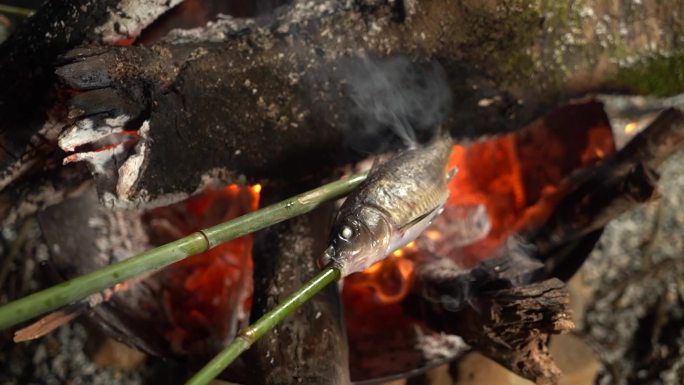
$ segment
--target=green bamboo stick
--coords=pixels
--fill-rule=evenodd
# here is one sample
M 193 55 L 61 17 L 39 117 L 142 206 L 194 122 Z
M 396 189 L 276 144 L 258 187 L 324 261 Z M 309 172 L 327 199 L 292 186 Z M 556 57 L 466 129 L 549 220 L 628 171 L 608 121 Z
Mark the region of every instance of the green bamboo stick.
M 4 329 L 72 303 L 124 281 L 146 273 L 154 271 L 188 257 L 205 251 L 219 244 L 245 235 L 310 211 L 326 201 L 346 195 L 366 178 L 366 173 L 360 174 L 328 184 L 218 225 L 199 231 L 188 236 L 117 263 L 113 264 L 14 301 L 0 307 L 0 331 Z
M 8 5 L 0 4 L 0 13 L 11 14 L 17 15 L 23 17 L 29 17 L 35 12 L 31 9 L 26 8 Z
M 327 285 L 340 279 L 341 273 L 339 269 L 330 266 L 325 268 L 317 275 L 289 297 L 282 303 L 267 313 L 253 324 L 246 328 L 241 330 L 231 344 L 229 345 L 191 378 L 184 385 L 207 385 L 232 363 L 239 355 L 245 351 L 255 342 L 279 323 L 287 316 L 307 301 Z

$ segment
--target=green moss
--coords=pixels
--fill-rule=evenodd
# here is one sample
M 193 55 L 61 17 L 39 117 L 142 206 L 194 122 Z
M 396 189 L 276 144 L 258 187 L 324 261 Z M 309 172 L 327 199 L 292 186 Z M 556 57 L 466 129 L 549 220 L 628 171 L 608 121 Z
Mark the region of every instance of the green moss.
M 639 93 L 657 96 L 671 96 L 677 94 L 684 93 L 684 51 L 679 51 L 666 56 L 662 55 L 651 57 L 629 67 L 620 69 L 617 74 L 615 81 L 617 86 L 628 88 Z
M 465 37 L 459 44 L 463 48 L 459 51 L 465 54 L 463 60 L 468 62 L 485 73 L 491 78 L 499 81 L 515 83 L 517 79 L 529 77 L 532 73 L 533 61 L 529 53 L 529 48 L 535 40 L 539 32 L 538 28 L 541 17 L 535 8 L 528 1 L 520 0 L 503 0 L 493 9 L 487 6 L 475 7 L 464 7 Z

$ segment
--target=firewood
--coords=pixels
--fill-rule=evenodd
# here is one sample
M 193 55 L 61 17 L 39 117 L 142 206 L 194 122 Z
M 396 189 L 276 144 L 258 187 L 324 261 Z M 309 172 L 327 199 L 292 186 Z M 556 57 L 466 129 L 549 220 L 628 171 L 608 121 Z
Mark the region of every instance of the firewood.
M 546 268 L 548 275 L 569 279 L 580 266 L 588 253 L 569 253 L 563 248 L 573 242 L 581 240 L 590 234 L 600 230 L 612 219 L 636 207 L 640 204 L 657 198 L 658 166 L 684 143 L 684 113 L 679 108 L 671 108 L 664 111 L 647 127 L 630 141 L 625 148 L 605 160 L 598 168 L 585 170 L 565 181 L 561 187 L 562 197 L 553 213 L 539 228 L 523 236 L 537 247 L 541 258 L 546 260 Z
M 540 263 L 507 255 L 485 262 L 471 270 L 463 270 L 447 259 L 427 263 L 419 271 L 416 278 L 415 294 L 408 302 L 433 329 L 461 336 L 468 344 L 512 371 L 539 384 L 556 384 L 561 374 L 548 352 L 547 343 L 550 335 L 568 332 L 574 327 L 568 308 L 569 295 L 562 281 L 555 279 L 528 283 L 533 274 L 542 267 Z
M 168 9 L 179 3 L 179 0 L 166 1 L 74 0 L 48 0 L 19 26 L 0 47 L 0 109 L 0 189 L 26 174 L 31 164 L 44 162 L 53 157 L 54 151 L 40 151 L 36 144 L 50 144 L 54 149 L 54 142 L 65 121 L 63 97 L 54 87 L 55 78 L 54 71 L 58 56 L 81 44 L 113 43 L 134 36 Z
M 329 2 L 314 6 L 303 1 L 280 11 L 271 21 L 227 18 L 202 29 L 176 32 L 152 47 L 110 48 L 78 70 L 87 75 L 89 65 L 98 68 L 98 59 L 125 57 L 120 61 L 110 61 L 106 70 L 117 80 L 115 66 L 133 63 L 128 81 L 118 81 L 99 92 L 140 108 L 138 116 L 128 116 L 127 124 L 133 130 L 149 118 L 150 132 L 146 148 L 139 150 L 139 160 L 146 160 L 136 179 L 118 191 L 113 183 L 99 188 L 114 195 L 114 201 L 151 204 L 160 199 L 177 201 L 198 190 L 204 176 L 232 183 L 243 175 L 253 178 L 284 172 L 307 173 L 312 160 L 332 163 L 359 158 L 340 148 L 340 122 L 348 119 L 349 98 L 338 100 L 342 58 L 355 57 L 361 52 L 373 57 L 401 55 L 427 61 L 437 59 L 443 66 L 454 96 L 449 127 L 456 138 L 475 138 L 517 129 L 571 96 L 592 90 L 643 85 L 635 72 L 649 70 L 648 61 L 630 71 L 626 62 L 616 65 L 605 47 L 619 44 L 621 57 L 646 58 L 655 50 L 665 54 L 673 49 L 661 35 L 646 44 L 652 22 L 661 22 L 664 36 L 680 36 L 678 14 L 669 11 L 675 3 L 620 3 L 619 11 L 633 19 L 625 28 L 635 33 L 624 34 L 597 1 L 561 9 L 555 3 L 542 6 L 503 1 L 484 4 L 478 1 L 451 2 L 442 0 Z M 94 2 L 82 0 L 51 1 L 33 17 L 30 25 L 15 34 L 16 43 L 2 45 L 4 50 L 23 53 L 41 63 L 40 72 L 51 82 L 56 57 L 80 42 L 107 41 L 102 34 L 123 36 L 132 29 L 126 21 L 124 31 L 100 29 L 103 18 L 108 27 L 117 14 L 134 15 L 135 11 L 115 12 L 117 2 Z M 35 110 L 60 110 L 48 126 L 44 115 L 29 123 L 25 114 L 13 120 L 0 114 L 0 131 L 14 133 L 2 137 L 0 145 L 8 154 L 0 165 L 0 186 L 10 185 L 26 172 L 26 162 L 40 162 L 63 155 L 36 153 L 27 145 L 43 139 L 52 144 L 66 122 L 62 99 L 46 94 L 46 85 L 37 92 L 8 87 L 10 95 L 44 95 L 44 103 L 23 103 Z M 46 50 L 35 37 L 51 25 L 67 25 L 65 29 L 48 33 L 70 38 L 65 44 L 48 41 Z M 0 73 L 13 83 L 18 69 L 27 67 L 23 62 L 14 66 L 0 60 Z M 74 7 L 77 20 L 63 19 L 49 9 Z M 605 34 L 594 34 L 597 23 L 605 27 Z M 183 172 L 167 172 L 181 164 L 187 166 Z M 127 2 L 134 9 L 146 10 L 137 2 Z M 67 82 L 77 74 L 60 72 Z M 120 165 L 106 165 L 117 175 Z M 81 97 L 96 99 L 92 90 Z M 668 73 L 648 75 L 668 79 Z M 82 13 L 78 5 L 93 6 Z M 122 104 L 115 101 L 109 113 Z M 44 57 L 33 54 L 45 51 Z
M 254 344 L 246 356 L 246 361 L 252 384 L 283 385 L 292 383 L 294 377 L 302 384 L 349 384 L 348 350 L 338 287 L 333 283 L 291 314 L 270 332 Z M 328 204 L 313 212 L 282 223 L 256 233 L 253 254 L 255 277 L 251 320 L 255 321 L 284 300 L 288 294 L 296 291 L 319 271 L 315 262 L 326 247 L 332 215 L 332 205 Z M 265 203 L 274 202 L 292 194 L 292 182 L 276 182 L 275 186 L 265 186 L 260 199 Z
M 4 329 L 86 297 L 110 287 L 116 284 L 155 270 L 187 257 L 204 251 L 216 245 L 310 211 L 317 207 L 323 202 L 345 195 L 365 179 L 366 174 L 359 174 L 336 182 L 331 183 L 238 218 L 197 232 L 173 242 L 111 265 L 105 266 L 86 274 L 87 270 L 78 272 L 79 276 L 61 284 L 4 305 L 0 307 L 0 329 Z M 69 263 L 62 266 L 76 266 Z M 85 267 L 76 265 L 80 270 Z

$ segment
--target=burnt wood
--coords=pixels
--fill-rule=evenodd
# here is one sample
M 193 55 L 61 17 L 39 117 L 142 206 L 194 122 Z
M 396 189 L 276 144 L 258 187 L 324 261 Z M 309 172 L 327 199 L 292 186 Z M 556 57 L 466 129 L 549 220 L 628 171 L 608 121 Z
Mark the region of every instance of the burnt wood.
M 584 247 L 584 252 L 569 252 L 568 245 L 585 242 L 593 243 L 599 238 L 592 234 L 600 230 L 611 220 L 643 203 L 659 197 L 657 186 L 658 176 L 656 168 L 684 143 L 684 113 L 679 108 L 671 108 L 664 111 L 648 126 L 628 143 L 626 147 L 603 161 L 599 166 L 584 170 L 565 181 L 561 187 L 561 198 L 551 216 L 537 229 L 524 236 L 537 247 L 540 258 L 546 261 L 546 270 L 548 275 L 569 279 L 581 265 L 591 248 Z
M 464 270 L 444 259 L 426 263 L 417 273 L 414 294 L 407 301 L 407 305 L 419 313 L 421 319 L 435 330 L 458 335 L 474 348 L 514 372 L 539 384 L 556 384 L 561 374 L 550 356 L 547 345 L 550 335 L 569 332 L 574 327 L 568 308 L 569 294 L 563 282 L 557 279 L 551 279 L 538 282 L 529 282 L 532 276 L 543 264 L 524 258 L 507 255 L 483 263 L 471 270 Z
M 67 96 L 55 89 L 55 68 L 59 56 L 78 45 L 87 44 L 112 43 L 135 35 L 158 16 L 179 2 L 179 0 L 130 1 L 110 0 L 50 0 L 44 2 L 36 12 L 22 23 L 0 46 L 0 146 L 0 189 L 30 169 L 40 169 L 41 163 L 53 156 L 55 151 L 54 140 L 66 121 L 64 102 Z M 39 147 L 51 143 L 52 151 L 46 151 Z M 28 167 L 32 163 L 39 163 L 33 167 Z
M 545 18 L 543 10 L 521 7 L 515 2 L 503 2 L 490 6 L 475 2 L 422 1 L 324 2 L 315 7 L 305 2 L 278 11 L 273 19 L 224 19 L 202 30 L 177 31 L 152 47 L 114 48 L 101 52 L 80 51 L 81 56 L 70 54 L 71 62 L 57 72 L 70 87 L 85 91 L 97 86 L 100 94 L 85 93 L 80 101 L 109 92 L 109 99 L 116 100 L 107 114 L 111 114 L 123 104 L 135 106 L 139 113 L 131 116 L 125 127 L 135 129 L 145 120 L 149 120 L 149 132 L 142 140 L 148 144 L 139 150 L 144 159 L 133 181 L 120 188 L 117 183 L 103 183 L 100 192 L 110 192 L 115 199 L 107 202 L 122 205 L 151 205 L 160 200 L 178 200 L 198 190 L 203 180 L 214 178 L 230 183 L 245 176 L 249 179 L 283 174 L 304 175 L 317 163 L 340 164 L 365 156 L 343 146 L 348 139 L 362 136 L 365 123 L 353 111 L 354 104 L 344 85 L 351 72 L 363 75 L 369 68 L 347 64 L 363 55 L 372 57 L 404 56 L 416 61 L 437 61 L 443 68 L 453 97 L 450 105 L 452 114 L 446 124 L 456 139 L 475 138 L 518 129 L 554 106 L 583 89 L 609 88 L 613 67 L 596 74 L 594 63 L 573 62 L 572 72 L 557 68 L 559 52 L 551 48 L 567 29 L 581 32 L 567 20 Z M 646 48 L 630 39 L 624 43 L 637 57 Z M 632 18 L 642 14 L 626 4 L 622 11 Z M 521 54 L 540 46 L 545 47 L 538 56 Z M 639 31 L 644 26 L 636 22 L 630 26 Z M 584 75 L 597 81 L 576 81 Z M 547 30 L 559 31 L 550 39 Z
M 350 384 L 348 350 L 339 294 L 337 283 L 324 289 L 254 344 L 246 354 L 246 364 L 250 374 L 250 383 L 267 385 L 306 384 Z M 251 321 L 255 321 L 298 289 L 319 271 L 315 262 L 325 248 L 332 219 L 333 205 L 328 203 L 315 211 L 273 226 L 256 233 L 253 252 L 254 268 L 254 288 Z M 265 185 L 260 198 L 263 205 L 274 203 L 294 194 L 305 186 L 282 181 L 274 185 Z

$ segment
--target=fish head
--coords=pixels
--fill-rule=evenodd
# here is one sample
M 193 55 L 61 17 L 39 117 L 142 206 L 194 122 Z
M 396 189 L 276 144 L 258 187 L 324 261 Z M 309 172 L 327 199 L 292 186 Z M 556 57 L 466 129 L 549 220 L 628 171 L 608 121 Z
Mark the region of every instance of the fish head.
M 341 270 L 343 276 L 364 270 L 374 263 L 384 258 L 387 254 L 391 236 L 391 227 L 388 220 L 382 212 L 371 207 L 362 206 L 354 210 L 341 212 L 334 225 L 331 233 L 329 245 L 324 254 L 319 260 L 319 266 L 323 267 L 331 264 Z

